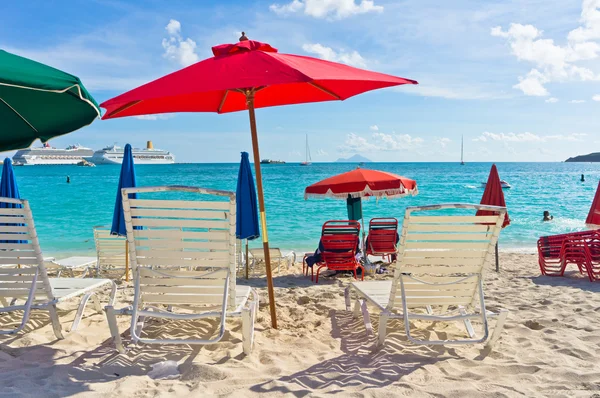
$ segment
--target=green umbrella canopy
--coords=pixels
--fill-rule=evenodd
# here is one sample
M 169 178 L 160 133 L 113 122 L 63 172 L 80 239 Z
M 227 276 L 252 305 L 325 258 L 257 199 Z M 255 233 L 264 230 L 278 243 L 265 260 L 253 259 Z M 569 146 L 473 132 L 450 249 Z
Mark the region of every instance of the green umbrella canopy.
M 40 63 L 0 50 L 0 151 L 18 149 L 29 147 L 38 137 L 43 143 L 53 137 L 66 134 L 89 124 L 101 114 L 96 102 L 77 77 Z

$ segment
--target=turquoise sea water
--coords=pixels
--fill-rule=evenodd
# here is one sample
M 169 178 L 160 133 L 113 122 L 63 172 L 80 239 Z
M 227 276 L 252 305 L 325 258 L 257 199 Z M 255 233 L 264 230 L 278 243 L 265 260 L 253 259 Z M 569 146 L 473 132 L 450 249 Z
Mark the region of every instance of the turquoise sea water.
M 32 166 L 14 168 L 22 198 L 29 198 L 44 255 L 63 257 L 70 254 L 92 254 L 94 250 L 92 227 L 96 225 L 110 225 L 118 182 L 120 166 L 102 166 L 91 168 L 72 166 Z M 585 229 L 584 222 L 600 177 L 600 164 L 554 163 L 498 163 L 500 177 L 509 182 L 513 188 L 504 191 L 512 224 L 501 233 L 500 247 L 518 250 L 528 250 L 534 248 L 538 236 Z M 263 165 L 269 235 L 272 246 L 298 250 L 315 250 L 322 223 L 330 219 L 346 219 L 345 201 L 330 199 L 303 199 L 304 187 L 324 178 L 353 169 L 356 164 L 316 163 L 304 168 L 297 164 Z M 491 163 L 473 163 L 462 166 L 456 163 L 369 163 L 362 167 L 392 172 L 417 180 L 420 194 L 414 197 L 364 202 L 364 218 L 392 216 L 401 220 L 405 206 L 455 202 L 479 203 L 483 192 L 480 183 L 486 181 Z M 136 165 L 138 186 L 188 185 L 235 191 L 238 168 L 238 164 L 177 164 L 173 165 Z M 541 223 L 543 210 L 549 210 L 555 217 L 553 222 Z M 586 177 L 586 183 L 578 182 L 582 172 Z M 66 183 L 66 175 L 71 176 L 71 184 Z M 259 240 L 250 244 L 259 247 Z

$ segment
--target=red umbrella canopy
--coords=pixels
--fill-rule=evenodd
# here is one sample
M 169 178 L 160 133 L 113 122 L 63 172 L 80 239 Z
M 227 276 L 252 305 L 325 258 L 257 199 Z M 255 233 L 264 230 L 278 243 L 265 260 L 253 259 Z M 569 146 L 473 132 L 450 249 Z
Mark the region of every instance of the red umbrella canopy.
M 600 226 L 600 181 L 593 201 L 588 215 L 586 219 L 586 224 Z
M 179 112 L 214 112 L 223 113 L 247 110 L 247 90 L 254 89 L 254 108 L 346 99 L 361 93 L 381 88 L 406 84 L 418 84 L 416 81 L 369 71 L 310 57 L 278 53 L 270 44 L 249 40 L 233 44 L 218 45 L 212 48 L 214 56 L 151 82 L 104 102 L 100 105 L 107 110 L 102 119 L 149 114 Z
M 396 197 L 408 195 L 416 195 L 418 192 L 416 181 L 390 173 L 375 170 L 361 169 L 359 168 L 354 170 L 331 177 L 311 185 L 305 189 L 305 199 L 312 197 L 333 197 L 342 199 L 346 199 L 349 195 L 353 197 Z
M 488 205 L 506 207 L 505 199 L 503 193 L 499 175 L 495 164 L 493 164 L 491 169 L 483 196 L 480 204 L 484 205 Z M 496 212 L 480 210 L 475 214 L 478 216 L 495 215 Z M 503 229 L 511 223 L 507 212 L 502 227 Z

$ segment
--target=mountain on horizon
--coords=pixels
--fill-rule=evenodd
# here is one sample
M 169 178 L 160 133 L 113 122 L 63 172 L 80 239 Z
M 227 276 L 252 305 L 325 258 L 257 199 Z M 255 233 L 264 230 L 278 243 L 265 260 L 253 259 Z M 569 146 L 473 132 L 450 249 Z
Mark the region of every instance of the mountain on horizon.
M 337 162 L 349 162 L 353 163 L 368 162 L 372 162 L 372 160 L 358 154 L 356 154 L 348 158 L 340 158 L 335 161 Z

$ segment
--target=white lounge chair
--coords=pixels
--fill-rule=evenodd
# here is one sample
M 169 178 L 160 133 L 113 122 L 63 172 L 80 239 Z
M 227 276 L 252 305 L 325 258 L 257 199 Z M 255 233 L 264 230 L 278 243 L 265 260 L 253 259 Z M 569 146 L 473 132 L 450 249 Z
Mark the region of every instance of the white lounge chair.
M 83 278 L 87 276 L 89 271 L 95 267 L 97 263 L 96 257 L 82 256 L 73 256 L 58 260 L 57 259 L 45 260 L 45 266 L 47 270 L 56 272 L 56 276 L 59 277 L 64 273 L 71 277 L 75 277 L 75 271 L 81 272 L 80 278 Z
M 508 312 L 502 309 L 497 314 L 486 310 L 482 282 L 484 268 L 493 258 L 494 250 L 506 212 L 506 208 L 478 205 L 449 204 L 419 207 L 408 207 L 405 212 L 394 278 L 389 281 L 352 282 L 345 290 L 346 308 L 350 311 L 352 293 L 357 295 L 354 311 L 355 318 L 362 312 L 368 335 L 372 332 L 367 304 L 373 305 L 380 311 L 378 345 L 385 342 L 387 322 L 391 319 L 402 319 L 408 339 L 414 343 L 436 345 L 482 343 L 489 338 L 488 317 L 498 316 L 495 329 L 487 344 L 491 346 L 499 337 Z M 456 322 L 463 321 L 470 338 L 450 340 L 428 340 L 416 339 L 411 335 L 410 324 L 411 320 Z M 468 209 L 473 213 L 477 210 L 497 211 L 498 215 L 482 216 L 446 215 L 450 209 Z M 470 319 L 479 319 L 483 325 L 483 336 L 476 337 Z
M 122 190 L 124 211 L 134 282 L 134 300 L 132 306 L 117 310 L 110 306 L 106 308 L 110 328 L 117 350 L 125 352 L 117 326 L 116 315 L 131 315 L 131 336 L 133 341 L 149 344 L 209 344 L 217 342 L 224 336 L 226 317 L 242 317 L 243 352 L 249 354 L 252 348 L 254 336 L 254 322 L 258 307 L 258 294 L 248 286 L 236 286 L 236 241 L 235 232 L 236 206 L 235 193 L 190 187 L 163 187 L 127 188 Z M 155 339 L 142 336 L 145 318 L 160 318 L 174 320 L 191 320 L 203 318 L 220 318 L 220 325 L 218 335 L 212 338 L 166 339 Z M 209 197 L 209 201 L 185 200 L 129 199 L 127 195 L 135 193 L 145 196 L 163 192 L 195 194 L 203 198 Z M 213 199 L 227 199 L 227 201 L 217 201 Z
M 112 289 L 109 301 L 109 306 L 113 303 L 116 292 L 116 286 L 110 279 L 48 278 L 28 201 L 20 199 L 0 198 L 0 203 L 22 206 L 18 208 L 0 208 L 0 265 L 18 263 L 22 268 L 8 268 L 0 267 L 0 313 L 23 311 L 20 323 L 16 328 L 5 329 L 5 325 L 0 325 L 0 334 L 14 334 L 22 330 L 28 321 L 32 309 L 41 309 L 49 311 L 50 317 L 56 337 L 60 339 L 64 338 L 57 313 L 57 305 L 74 297 L 83 296 L 70 331 L 76 330 L 82 317 L 87 301 L 91 299 L 97 311 L 101 312 L 101 306 L 94 294 L 95 290 L 106 285 L 111 285 Z
M 117 278 L 119 279 L 125 276 L 126 268 L 126 238 L 121 236 L 111 235 L 110 228 L 102 226 L 96 226 L 93 228 L 94 234 L 94 238 L 97 255 L 96 264 L 96 276 L 107 276 L 112 279 Z
M 284 256 L 279 248 L 269 248 L 270 259 L 272 263 L 277 262 L 279 274 L 282 262 L 285 261 L 288 269 L 293 266 L 296 260 L 296 255 L 294 251 L 288 252 Z M 263 248 L 257 248 L 255 249 L 250 249 L 249 252 L 250 262 L 250 266 L 255 273 L 256 270 L 256 265 L 265 263 L 265 253 Z

